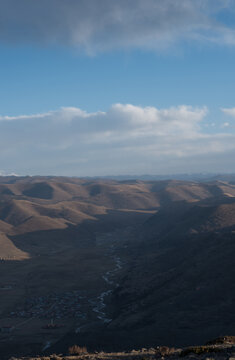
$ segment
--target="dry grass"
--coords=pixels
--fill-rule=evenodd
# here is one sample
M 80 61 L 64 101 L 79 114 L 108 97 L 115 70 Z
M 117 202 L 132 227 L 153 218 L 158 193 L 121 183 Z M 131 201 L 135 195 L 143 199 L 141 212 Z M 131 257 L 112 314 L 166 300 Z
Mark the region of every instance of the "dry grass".
M 74 346 L 69 347 L 68 351 L 69 355 L 80 355 L 87 354 L 88 352 L 86 347 L 84 346 L 81 347 L 77 345 L 72 345 Z
M 223 348 L 214 346 L 210 346 L 204 345 L 206 346 L 197 346 L 189 347 L 185 349 L 184 348 L 180 354 L 181 357 L 183 357 L 187 356 L 191 354 L 200 355 L 211 353 L 217 353 L 223 351 Z

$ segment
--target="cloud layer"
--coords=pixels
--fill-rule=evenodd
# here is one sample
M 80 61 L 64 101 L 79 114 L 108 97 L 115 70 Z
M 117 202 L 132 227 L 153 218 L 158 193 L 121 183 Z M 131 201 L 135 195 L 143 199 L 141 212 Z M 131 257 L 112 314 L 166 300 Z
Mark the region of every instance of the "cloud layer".
M 154 107 L 141 107 L 130 105 L 115 104 L 106 112 L 89 113 L 77 108 L 66 108 L 42 114 L 12 117 L 5 116 L 0 118 L 0 161 L 2 169 L 8 173 L 13 172 L 22 174 L 63 175 L 77 175 L 75 176 L 118 174 L 140 174 L 147 173 L 152 174 L 207 171 L 234 171 L 235 135 L 221 132 L 210 134 L 203 131 L 203 125 L 208 111 L 207 108 L 194 108 L 187 106 L 181 106 L 164 109 L 158 109 Z
M 235 44 L 235 30 L 218 19 L 221 12 L 234 11 L 234 0 L 114 0 L 42 0 L 38 1 L 26 0 L 0 0 L 0 41 L 15 43 L 59 44 L 79 47 L 91 53 L 117 48 L 148 48 L 155 49 L 164 48 L 182 39 L 231 44 Z

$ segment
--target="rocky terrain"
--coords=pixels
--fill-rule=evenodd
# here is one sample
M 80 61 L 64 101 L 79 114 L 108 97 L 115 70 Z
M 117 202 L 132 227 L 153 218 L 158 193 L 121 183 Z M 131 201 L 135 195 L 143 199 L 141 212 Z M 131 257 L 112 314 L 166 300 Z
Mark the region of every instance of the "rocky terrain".
M 147 359 L 151 360 L 160 359 L 172 360 L 183 359 L 204 359 L 211 360 L 215 359 L 222 360 L 233 360 L 235 355 L 235 336 L 225 336 L 209 342 L 205 345 L 199 346 L 193 346 L 185 348 L 172 348 L 165 346 L 160 346 L 148 349 L 144 348 L 140 350 L 134 350 L 127 352 L 123 352 L 109 353 L 101 352 L 89 353 L 86 348 L 82 347 L 74 346 L 68 349 L 70 353 L 74 352 L 78 354 L 68 355 L 56 354 L 40 357 L 41 356 L 34 357 L 12 358 L 9 360 L 107 360 L 121 360 L 125 359 L 132 360 L 140 360 Z

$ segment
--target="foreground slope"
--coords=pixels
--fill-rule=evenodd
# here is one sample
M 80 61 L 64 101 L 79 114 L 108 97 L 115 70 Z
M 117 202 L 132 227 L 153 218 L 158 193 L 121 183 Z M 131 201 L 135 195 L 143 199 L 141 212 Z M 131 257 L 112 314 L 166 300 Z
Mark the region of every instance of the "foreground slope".
M 129 243 L 132 253 L 129 269 L 120 282 L 120 286 L 114 293 L 112 301 L 114 305 L 113 321 L 109 328 L 119 328 L 125 331 L 134 331 L 142 346 L 143 337 L 150 344 L 155 341 L 161 343 L 185 345 L 190 343 L 193 338 L 196 344 L 212 337 L 235 331 L 234 305 L 235 301 L 235 287 L 234 283 L 235 271 L 234 263 L 235 249 L 235 199 L 226 197 L 219 197 L 212 200 L 193 204 L 179 202 L 161 210 L 144 223 L 138 230 L 133 241 Z
M 174 360 L 181 359 L 217 359 L 221 360 L 234 359 L 235 351 L 235 336 L 223 336 L 208 342 L 204 345 L 198 346 L 192 346 L 184 348 L 172 348 L 165 346 L 160 346 L 148 349 L 144 348 L 137 350 L 134 349 L 128 352 L 99 352 L 91 353 L 93 352 L 88 352 L 86 347 L 80 347 L 76 345 L 72 346 L 68 350 L 69 355 L 57 355 L 55 354 L 44 357 L 36 357 L 13 358 L 16 360 L 67 360 L 120 360 L 125 359 L 129 360 L 133 359 L 138 360 L 147 359 L 145 360 L 163 359 Z

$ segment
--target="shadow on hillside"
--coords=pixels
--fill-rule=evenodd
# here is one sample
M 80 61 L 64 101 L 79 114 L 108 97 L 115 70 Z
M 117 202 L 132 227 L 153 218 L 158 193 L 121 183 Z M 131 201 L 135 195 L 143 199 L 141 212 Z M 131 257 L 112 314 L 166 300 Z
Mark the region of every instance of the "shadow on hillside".
M 114 231 L 115 229 L 119 229 L 127 227 L 134 227 L 143 222 L 152 215 L 153 208 L 148 211 L 151 212 L 132 211 L 110 210 L 109 209 L 105 215 L 96 215 L 96 220 L 84 220 L 80 225 L 74 225 L 68 224 L 67 228 L 63 229 L 45 230 L 26 233 L 20 235 L 8 236 L 17 248 L 28 253 L 32 256 L 37 256 L 41 254 L 55 253 L 63 250 L 63 249 L 95 247 L 96 233 L 102 233 Z

